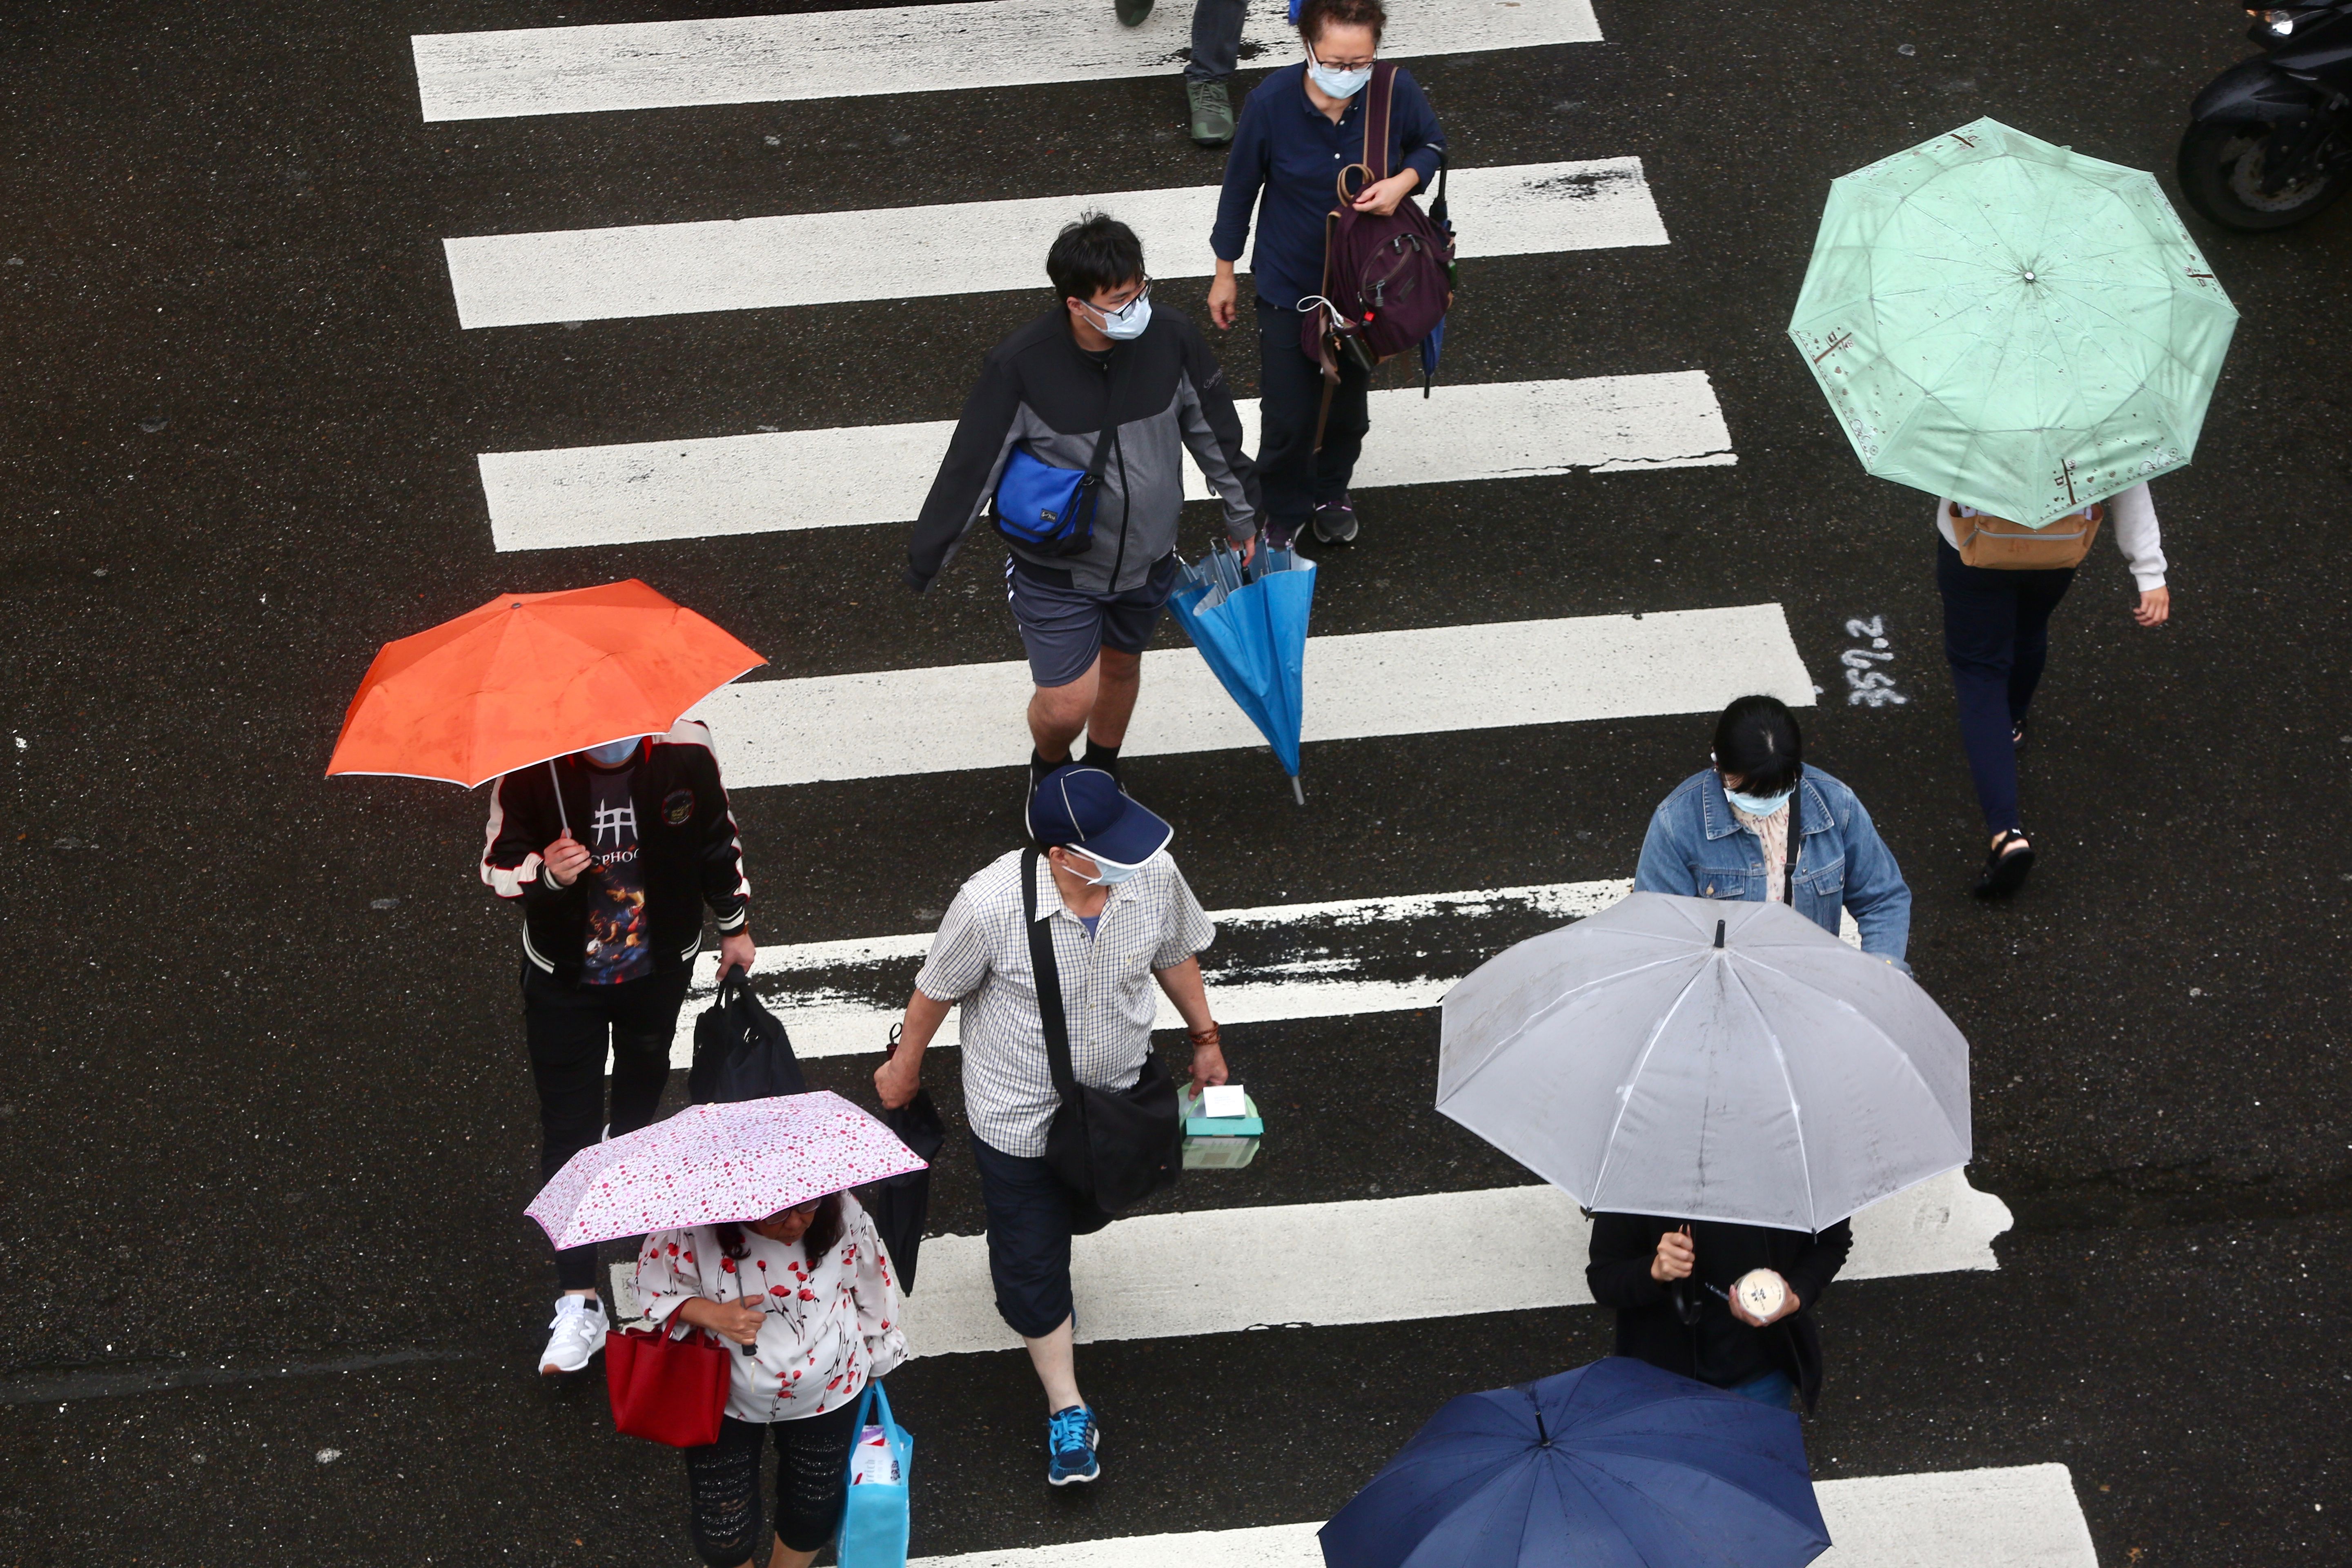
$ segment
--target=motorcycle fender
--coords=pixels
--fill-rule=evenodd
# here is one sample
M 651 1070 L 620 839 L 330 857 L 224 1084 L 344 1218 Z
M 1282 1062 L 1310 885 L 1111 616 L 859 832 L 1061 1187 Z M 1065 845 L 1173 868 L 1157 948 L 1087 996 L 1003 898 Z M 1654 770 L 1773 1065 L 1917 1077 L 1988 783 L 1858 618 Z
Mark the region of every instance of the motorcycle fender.
M 2197 123 L 2294 124 L 2310 118 L 2321 105 L 2318 89 L 2286 74 L 2267 59 L 2258 58 L 2242 62 L 2217 78 L 2198 96 L 2191 107 L 2191 121 Z

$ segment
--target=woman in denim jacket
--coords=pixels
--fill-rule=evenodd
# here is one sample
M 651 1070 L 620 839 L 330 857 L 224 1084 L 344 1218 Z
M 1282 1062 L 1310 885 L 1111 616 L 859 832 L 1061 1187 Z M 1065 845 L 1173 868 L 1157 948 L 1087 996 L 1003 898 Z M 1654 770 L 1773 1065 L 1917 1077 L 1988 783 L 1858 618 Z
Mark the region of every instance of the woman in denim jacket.
M 1801 832 L 1793 868 L 1793 908 L 1832 933 L 1839 931 L 1841 910 L 1853 913 L 1863 949 L 1905 971 L 1912 898 L 1896 862 L 1854 794 L 1832 776 L 1801 763 L 1801 735 L 1790 710 L 1773 697 L 1749 696 L 1732 702 L 1717 721 L 1712 766 L 1682 782 L 1658 806 L 1648 827 L 1633 889 L 1745 901 L 1782 901 L 1790 886 L 1788 857 L 1789 801 L 1800 790 Z

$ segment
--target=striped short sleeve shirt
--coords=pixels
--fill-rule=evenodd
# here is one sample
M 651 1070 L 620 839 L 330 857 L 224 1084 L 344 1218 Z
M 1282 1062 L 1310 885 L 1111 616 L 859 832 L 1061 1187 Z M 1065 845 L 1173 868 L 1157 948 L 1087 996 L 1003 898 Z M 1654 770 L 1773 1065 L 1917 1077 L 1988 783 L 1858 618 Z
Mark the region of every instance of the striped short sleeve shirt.
M 1021 852 L 1013 850 L 969 879 L 948 910 L 916 984 L 934 1001 L 960 1004 L 962 1074 L 968 1120 L 974 1135 L 1006 1154 L 1042 1157 L 1058 1099 L 1047 1058 L 1024 914 Z M 1036 869 L 1038 910 L 1049 926 L 1063 991 L 1074 1074 L 1084 1084 L 1107 1089 L 1131 1087 L 1148 1057 L 1158 994 L 1152 972 L 1173 968 L 1212 943 L 1215 930 L 1171 858 L 1162 854 L 1125 882 L 1113 886 L 1094 933 L 1064 907 L 1048 867 L 1041 858 Z

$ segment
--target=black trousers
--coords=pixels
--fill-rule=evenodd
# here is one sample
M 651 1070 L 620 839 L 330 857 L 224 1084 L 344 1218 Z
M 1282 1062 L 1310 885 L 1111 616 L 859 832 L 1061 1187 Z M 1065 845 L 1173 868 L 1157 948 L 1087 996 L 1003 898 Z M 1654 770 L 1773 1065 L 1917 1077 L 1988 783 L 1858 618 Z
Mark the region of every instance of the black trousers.
M 551 1178 L 579 1151 L 597 1142 L 607 1123 L 615 1136 L 645 1127 L 652 1120 L 667 1081 L 672 1039 L 691 973 L 688 965 L 617 984 L 565 986 L 526 959 L 521 972 L 525 1027 L 542 1123 L 542 1181 Z M 597 1248 L 593 1244 L 557 1252 L 559 1289 L 577 1291 L 594 1288 Z M 608 1046 L 614 1059 L 608 1112 L 604 1068 Z
M 1342 363 L 1340 384 L 1334 389 L 1321 450 L 1315 450 L 1316 424 L 1325 385 L 1319 365 L 1300 346 L 1300 312 L 1259 302 L 1256 308 L 1261 338 L 1261 423 L 1257 463 L 1265 512 L 1282 530 L 1295 535 L 1303 531 L 1317 503 L 1343 501 L 1370 424 L 1367 401 L 1370 375 Z
M 1998 570 L 1967 566 L 1950 543 L 1938 537 L 1937 577 L 1944 610 L 1945 649 L 1954 679 L 1962 739 L 1987 830 L 1993 835 L 2021 827 L 2013 726 L 2025 717 L 2048 658 L 2048 622 L 2074 580 L 2074 569 Z
M 822 1548 L 837 1531 L 845 1502 L 847 1467 L 861 1394 L 824 1414 L 772 1423 L 750 1423 L 725 1415 L 717 1443 L 684 1451 L 690 1494 L 690 1531 L 696 1549 L 709 1568 L 740 1568 L 752 1562 L 762 1529 L 762 1504 L 759 1462 L 766 1439 L 772 1434 L 776 1449 L 776 1533 L 787 1549 L 805 1553 Z

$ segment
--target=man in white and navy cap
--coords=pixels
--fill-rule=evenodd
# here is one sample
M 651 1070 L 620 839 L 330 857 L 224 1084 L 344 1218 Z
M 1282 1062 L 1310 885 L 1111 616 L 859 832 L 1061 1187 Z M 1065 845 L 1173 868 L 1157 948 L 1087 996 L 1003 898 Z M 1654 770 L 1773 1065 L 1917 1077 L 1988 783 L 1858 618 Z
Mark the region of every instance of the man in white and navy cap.
M 1113 1217 L 1065 1181 L 1045 1160 L 1049 1129 L 1061 1102 L 1049 1063 L 1025 910 L 1046 924 L 1063 1002 L 1072 1074 L 1078 1084 L 1112 1091 L 1135 1088 L 1150 1063 L 1155 981 L 1183 1019 L 1192 1041 L 1194 1084 L 1221 1085 L 1229 1079 L 1197 959 L 1215 931 L 1169 854 L 1170 825 L 1126 795 L 1108 772 L 1073 764 L 1046 774 L 1029 805 L 1029 831 L 1044 851 L 1013 850 L 969 879 L 948 910 L 915 985 L 896 1051 L 875 1076 L 882 1103 L 896 1109 L 918 1092 L 922 1053 L 950 1010 L 960 1005 L 962 1082 L 984 1200 L 992 1274 L 1000 1314 L 1024 1339 L 1048 1400 L 1049 1482 L 1056 1487 L 1097 1478 L 1097 1425 L 1075 1380 L 1070 1269 L 1071 1237 L 1098 1229 Z

